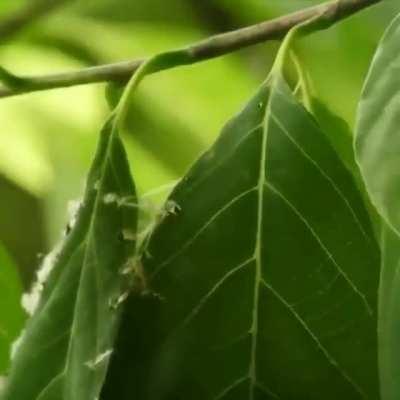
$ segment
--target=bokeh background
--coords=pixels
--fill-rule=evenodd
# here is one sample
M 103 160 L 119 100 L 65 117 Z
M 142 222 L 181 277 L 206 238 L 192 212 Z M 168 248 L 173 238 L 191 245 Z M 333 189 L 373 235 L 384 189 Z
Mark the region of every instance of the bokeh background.
M 21 327 L 25 316 L 19 306 L 20 291 L 28 289 L 43 255 L 59 240 L 68 218 L 68 203 L 80 196 L 99 132 L 108 112 L 104 83 L 29 94 L 0 100 L 0 375 L 6 371 L 8 363 L 8 346 Z M 63 4 L 44 17 L 33 21 L 17 34 L 0 39 L 0 65 L 18 74 L 42 74 L 70 70 L 87 66 L 152 55 L 157 52 L 181 46 L 210 35 L 266 20 L 304 7 L 318 4 L 315 0 L 62 0 Z M 146 79 L 133 100 L 124 138 L 139 192 L 144 193 L 178 179 L 196 158 L 216 137 L 224 122 L 239 110 L 267 74 L 277 49 L 277 43 L 268 42 L 210 61 L 157 74 Z M 349 125 L 348 137 L 354 124 L 357 101 L 371 58 L 384 29 L 400 9 L 397 1 L 384 0 L 382 4 L 364 11 L 326 31 L 317 33 L 302 40 L 297 49 L 297 54 L 310 76 L 315 96 Z M 16 12 L 35 0 L 0 0 L 0 23 Z

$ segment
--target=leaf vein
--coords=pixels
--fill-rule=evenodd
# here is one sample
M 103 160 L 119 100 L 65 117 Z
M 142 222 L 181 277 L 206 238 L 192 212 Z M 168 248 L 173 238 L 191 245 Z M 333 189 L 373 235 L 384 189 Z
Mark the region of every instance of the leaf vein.
M 195 188 L 208 177 L 216 170 L 227 161 L 230 157 L 234 155 L 235 153 L 243 144 L 248 139 L 256 132 L 258 131 L 258 129 L 262 128 L 262 122 L 254 127 L 248 130 L 238 142 L 231 150 L 229 153 L 228 153 L 217 162 L 213 163 L 213 167 L 208 170 L 203 176 L 202 179 L 198 180 L 188 187 L 192 190 Z
M 265 110 L 265 115 L 263 121 L 263 130 L 260 153 L 259 168 L 259 173 L 257 187 L 257 219 L 255 237 L 254 255 L 256 263 L 254 282 L 253 308 L 252 317 L 252 324 L 250 329 L 251 335 L 251 347 L 249 367 L 249 375 L 250 379 L 249 390 L 249 399 L 254 400 L 254 389 L 257 378 L 257 364 L 256 359 L 257 351 L 257 347 L 259 308 L 259 291 L 260 281 L 262 277 L 262 244 L 263 211 L 264 205 L 264 184 L 266 180 L 266 164 L 268 137 L 268 133 L 271 109 L 271 97 L 269 97 Z
M 220 400 L 224 398 L 230 392 L 236 387 L 240 385 L 242 382 L 246 381 L 249 377 L 246 375 L 242 377 L 237 379 L 231 384 L 225 388 L 218 394 L 214 398 L 213 400 Z
M 36 398 L 38 400 L 40 400 L 40 398 L 53 383 L 58 379 L 64 376 L 65 375 L 65 371 L 64 370 L 54 376 L 43 388 L 39 393 Z
M 365 238 L 366 238 L 370 243 L 371 239 L 363 227 L 357 215 L 346 196 L 343 193 L 336 184 L 335 182 L 318 164 L 304 149 L 293 137 L 277 116 L 271 113 L 271 117 L 281 130 L 287 137 L 291 141 L 294 146 L 305 159 L 310 162 L 323 177 L 324 179 L 328 181 L 334 190 L 343 201 L 350 212 L 355 222 Z
M 260 382 L 261 381 L 257 381 L 256 384 L 256 385 L 261 391 L 270 396 L 271 396 L 276 399 L 279 400 L 280 398 L 277 394 L 271 391 L 265 384 Z
M 329 258 L 340 274 L 346 281 L 352 289 L 361 299 L 365 306 L 367 312 L 371 317 L 373 314 L 372 308 L 366 298 L 366 297 L 340 266 L 308 221 L 302 215 L 298 209 L 273 185 L 269 182 L 266 182 L 265 184 L 267 188 L 277 195 L 302 222 L 307 228 L 318 243 L 328 258 Z
M 276 290 L 263 279 L 261 281 L 262 285 L 272 293 L 274 297 L 278 299 L 300 324 L 304 328 L 305 332 L 309 335 L 314 342 L 318 348 L 328 361 L 334 368 L 338 370 L 343 377 L 363 398 L 367 398 L 365 394 L 359 386 L 350 377 L 340 366 L 336 360 L 329 352 L 324 346 L 319 339 L 310 328 L 301 316 L 295 309 L 295 308 L 288 303 Z
M 238 201 L 244 197 L 257 189 L 257 186 L 252 188 L 244 191 L 230 200 L 224 205 L 207 220 L 205 224 L 201 227 L 183 244 L 181 248 L 171 255 L 157 267 L 150 277 L 151 280 L 158 275 L 162 269 L 172 262 L 177 257 L 183 253 L 186 249 L 190 247 L 201 234 L 205 232 L 210 225 L 222 214 Z
M 199 302 L 193 309 L 190 313 L 184 320 L 182 324 L 182 327 L 186 325 L 197 315 L 213 294 L 215 294 L 217 290 L 221 287 L 226 280 L 231 277 L 237 272 L 253 261 L 254 261 L 254 257 L 251 257 L 229 271 L 221 277 L 207 293 L 203 296 Z

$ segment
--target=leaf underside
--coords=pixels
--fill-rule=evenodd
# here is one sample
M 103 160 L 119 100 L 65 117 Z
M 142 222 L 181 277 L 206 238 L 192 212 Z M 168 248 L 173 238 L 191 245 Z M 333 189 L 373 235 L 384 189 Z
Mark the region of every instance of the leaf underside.
M 152 235 L 144 265 L 149 285 L 154 292 L 153 298 L 131 299 L 131 321 L 126 317 L 102 399 L 174 400 L 179 399 L 203 400 L 320 399 L 377 399 L 376 297 L 379 268 L 379 258 L 368 218 L 354 181 L 310 115 L 296 100 L 282 76 L 278 75 L 264 85 L 244 109 L 226 125 L 219 139 L 200 159 L 176 187 L 168 200 L 177 206 L 162 221 Z M 132 344 L 131 352 L 126 348 L 128 336 Z
M 399 173 L 400 159 L 400 138 L 399 134 L 400 114 L 399 100 L 400 86 L 400 14 L 388 28 L 379 46 L 372 63 L 364 87 L 358 111 L 358 120 L 356 132 L 355 149 L 356 156 L 367 190 L 372 202 L 383 219 L 382 234 L 382 268 L 379 292 L 379 317 L 378 324 L 379 364 L 382 399 L 389 400 L 400 398 L 400 382 L 399 378 L 400 364 L 399 350 L 400 332 L 400 284 L 399 277 L 400 255 L 400 215 L 398 206 L 400 195 L 400 177 Z
M 29 322 L 13 362 L 7 386 L 1 400 L 91 400 L 97 398 L 102 387 L 120 318 L 120 310 L 110 306 L 121 293 L 126 279 L 119 272 L 132 254 L 134 243 L 122 240 L 122 232 L 127 229 L 135 233 L 137 216 L 134 208 L 119 207 L 117 202 L 105 201 L 107 194 L 117 197 L 128 197 L 135 202 L 135 192 L 124 150 L 111 118 L 102 131 L 97 152 L 88 177 L 84 197 L 74 226 L 63 242 L 56 256 L 53 269 L 44 288 L 38 309 Z

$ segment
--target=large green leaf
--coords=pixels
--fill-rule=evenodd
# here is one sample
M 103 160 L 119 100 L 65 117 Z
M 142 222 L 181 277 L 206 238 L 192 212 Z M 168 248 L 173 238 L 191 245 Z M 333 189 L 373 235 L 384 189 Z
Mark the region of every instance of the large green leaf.
M 379 290 L 379 307 L 378 330 L 379 362 L 380 379 L 382 400 L 394 400 L 398 398 L 400 393 L 399 372 L 399 352 L 398 354 L 400 335 L 400 284 L 398 271 L 400 264 L 400 239 L 396 233 L 387 227 L 383 229 L 382 242 L 382 263 L 381 280 Z
M 136 209 L 121 206 L 120 199 L 128 198 L 135 202 L 135 192 L 124 150 L 112 116 L 102 131 L 96 156 L 93 162 L 87 181 L 85 193 L 72 229 L 56 252 L 48 257 L 38 275 L 37 291 L 43 287 L 41 299 L 37 309 L 28 324 L 15 355 L 3 400 L 83 400 L 94 399 L 99 395 L 107 369 L 121 313 L 119 305 L 128 284 L 128 277 L 121 273 L 133 252 L 137 218 Z M 46 283 L 44 277 L 51 269 L 50 275 Z M 36 300 L 31 296 L 30 301 Z
M 398 127 L 400 119 L 400 108 L 398 104 L 398 97 L 400 90 L 400 76 L 399 72 L 400 64 L 400 15 L 392 23 L 385 34 L 375 55 L 364 86 L 359 106 L 355 145 L 356 157 L 368 190 L 374 204 L 387 223 L 400 234 L 400 215 L 397 201 L 400 197 L 399 170 L 400 152 L 399 154 L 400 139 L 398 134 Z
M 376 399 L 378 395 L 376 362 L 376 297 L 379 267 L 377 249 L 360 195 L 352 178 L 313 119 L 296 99 L 280 74 L 275 72 L 240 114 L 226 125 L 219 139 L 201 158 L 177 186 L 167 202 L 164 217 L 152 235 L 147 254 L 143 261 L 149 287 L 155 293 L 152 299 L 132 301 L 131 322 L 135 328 L 120 336 L 120 349 L 111 368 L 102 398 L 159 400 L 176 399 L 206 400 L 211 399 Z M 141 308 L 147 310 L 139 321 L 133 318 Z M 135 349 L 135 358 L 128 351 L 129 346 Z
M 24 314 L 20 304 L 20 300 L 22 292 L 21 284 L 16 267 L 0 243 L 0 245 L 0 327 L 0 374 L 4 374 L 9 366 L 10 345 L 19 333 L 22 328 L 24 318 Z
M 374 57 L 363 91 L 359 107 L 355 143 L 356 156 L 369 194 L 373 203 L 384 221 L 383 226 L 382 245 L 383 259 L 379 298 L 379 322 L 378 326 L 380 355 L 379 357 L 380 367 L 381 390 L 383 399 L 398 399 L 400 395 L 400 358 L 399 354 L 400 346 L 400 319 L 399 308 L 400 284 L 398 276 L 398 269 L 400 261 L 400 211 L 399 207 L 400 189 L 400 177 L 399 173 L 400 157 L 400 139 L 399 135 L 400 109 L 398 101 L 400 90 L 400 15 L 392 23 L 386 32 Z

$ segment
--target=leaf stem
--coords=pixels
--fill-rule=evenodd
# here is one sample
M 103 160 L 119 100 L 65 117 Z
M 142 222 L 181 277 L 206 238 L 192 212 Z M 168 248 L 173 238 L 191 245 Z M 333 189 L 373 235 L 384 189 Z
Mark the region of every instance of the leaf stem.
M 382 1 L 382 0 L 337 0 L 304 9 L 275 19 L 274 19 L 229 32 L 213 36 L 184 48 L 168 52 L 171 56 L 179 54 L 180 59 L 175 63 L 168 63 L 155 68 L 150 73 L 183 65 L 191 64 L 225 55 L 243 48 L 270 40 L 280 40 L 294 27 L 319 16 L 320 23 L 312 27 L 311 31 L 325 29 L 359 11 Z M 21 87 L 0 87 L 0 98 L 56 88 L 67 87 L 85 84 L 111 81 L 122 82 L 129 80 L 133 73 L 147 60 L 143 59 L 126 61 L 81 69 L 77 71 L 41 76 L 20 77 L 27 83 Z
M 313 91 L 312 84 L 309 77 L 307 73 L 304 69 L 294 50 L 290 52 L 291 59 L 295 68 L 298 78 L 298 84 L 301 90 L 301 95 L 303 103 L 306 109 L 310 111 L 312 108 L 312 101 L 311 94 Z
M 292 28 L 290 30 L 285 37 L 280 47 L 273 66 L 271 73 L 278 72 L 282 71 L 285 63 L 290 54 L 290 51 L 292 44 L 297 37 L 310 31 L 323 29 L 331 24 L 326 25 L 326 21 L 325 16 L 330 14 L 330 9 L 321 9 L 320 12 L 312 16 L 311 18 L 296 25 Z M 341 0 L 336 0 L 335 8 L 340 4 Z
M 124 90 L 122 95 L 114 111 L 115 113 L 115 127 L 120 128 L 127 112 L 129 101 L 133 93 L 145 76 L 152 73 L 165 69 L 171 68 L 176 66 L 188 64 L 190 60 L 185 49 L 157 54 L 145 62 L 142 63 L 132 76 Z

